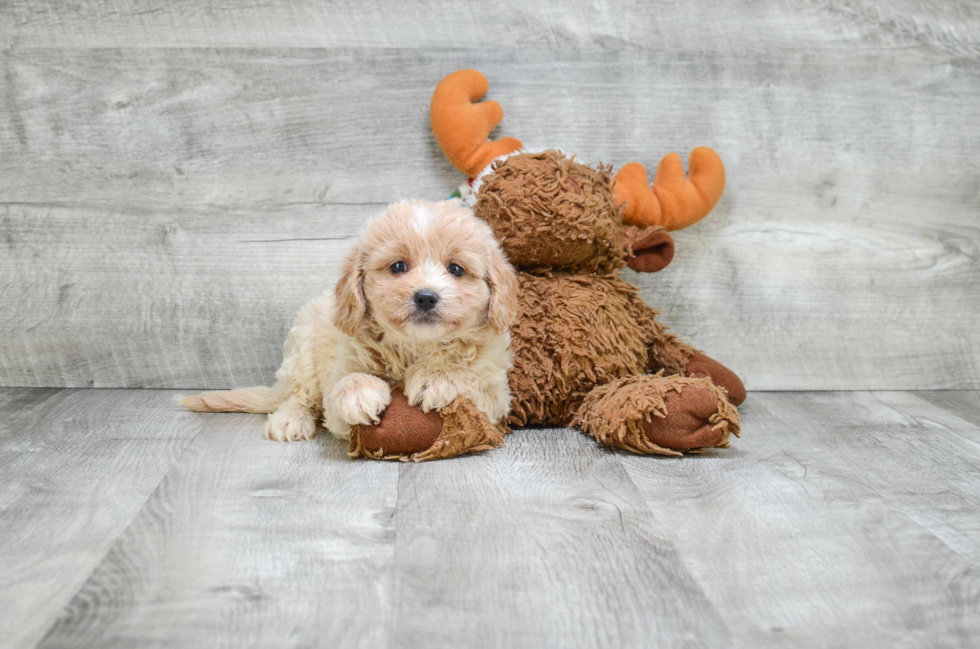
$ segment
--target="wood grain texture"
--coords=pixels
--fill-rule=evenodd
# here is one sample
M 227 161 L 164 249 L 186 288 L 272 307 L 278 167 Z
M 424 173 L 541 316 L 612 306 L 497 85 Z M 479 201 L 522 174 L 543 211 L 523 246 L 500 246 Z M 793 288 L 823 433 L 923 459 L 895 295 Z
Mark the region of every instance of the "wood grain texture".
M 283 334 L 298 303 L 333 282 L 345 240 L 287 245 L 290 238 L 350 237 L 364 216 L 398 197 L 445 197 L 462 179 L 440 155 L 427 129 L 428 98 L 436 81 L 452 69 L 475 65 L 491 78 L 491 95 L 507 109 L 501 133 L 575 152 L 586 161 L 655 163 L 664 153 L 704 144 L 717 148 L 728 168 L 727 192 L 707 221 L 678 234 L 675 264 L 660 274 L 634 278 L 678 334 L 737 370 L 751 389 L 891 389 L 980 387 L 980 157 L 975 115 L 980 95 L 979 17 L 974 3 L 909 1 L 884 6 L 850 0 L 779 6 L 746 1 L 690 7 L 682 3 L 606 3 L 598 9 L 547 2 L 520 5 L 485 16 L 438 3 L 410 12 L 368 3 L 155 4 L 117 2 L 9 3 L 2 13 L 14 46 L 3 50 L 4 84 L 0 102 L 0 286 L 0 380 L 4 385 L 221 387 L 269 382 Z M 239 244 L 243 230 L 263 230 L 245 252 Z M 506 44 L 531 42 L 542 47 L 513 49 Z
M 616 459 L 576 431 L 535 431 L 503 451 L 420 466 L 347 460 L 344 445 L 327 436 L 309 444 L 278 445 L 261 439 L 261 417 L 233 415 L 211 420 L 49 632 L 39 647 L 229 646 L 568 647 L 605 645 L 625 647 L 730 646 L 724 625 L 678 561 L 674 549 L 659 538 L 648 511 Z
M 944 412 L 950 413 L 971 423 L 976 426 L 980 427 L 980 391 L 936 391 L 934 392 L 922 392 L 915 394 L 920 398 L 924 399 Z
M 345 445 L 326 433 L 313 442 L 292 444 L 270 442 L 262 437 L 263 417 L 252 415 L 221 415 L 210 419 L 174 469 L 169 473 L 42 641 L 39 647 L 130 647 L 147 645 L 181 647 L 315 647 L 383 646 L 389 632 L 383 621 L 390 617 L 390 585 L 394 539 L 393 516 L 398 466 L 388 463 L 349 461 Z
M 270 383 L 282 357 L 282 344 L 295 311 L 308 298 L 334 286 L 345 249 L 365 218 L 384 206 L 368 206 L 288 207 L 257 213 L 239 210 L 165 213 L 144 211 L 110 214 L 100 210 L 51 207 L 42 210 L 11 208 L 8 233 L 15 240 L 0 263 L 4 276 L 3 292 L 4 333 L 0 340 L 0 384 L 59 382 L 98 387 L 117 385 L 164 387 Z
M 662 540 L 665 533 L 624 472 L 618 457 L 575 430 L 525 430 L 511 437 L 502 450 L 453 462 L 402 467 L 395 521 L 397 532 L 392 646 L 405 647 L 627 647 L 732 646 L 727 628 L 679 560 L 675 548 Z
M 824 647 L 830 637 L 835 645 L 868 647 L 971 646 L 980 631 L 980 601 L 977 590 L 980 495 L 980 445 L 962 436 L 976 434 L 976 427 L 959 418 L 953 430 L 933 423 L 940 418 L 952 424 L 953 416 L 910 393 L 753 393 L 744 408 L 745 436 L 728 451 L 714 451 L 690 462 L 665 463 L 654 472 L 644 458 L 626 457 L 623 464 L 697 579 L 741 646 L 760 647 Z
M 421 466 L 347 460 L 344 445 L 326 435 L 308 443 L 280 444 L 263 440 L 261 415 L 195 415 L 162 406 L 166 392 L 0 390 L 4 427 L 0 440 L 0 647 L 362 647 L 721 646 L 800 648 L 834 646 L 887 647 L 971 647 L 980 630 L 980 603 L 976 577 L 980 564 L 980 426 L 929 400 L 970 404 L 978 393 L 752 393 L 744 408 L 743 435 L 732 447 L 682 459 L 641 457 L 600 447 L 576 430 L 526 430 L 510 436 L 501 450 Z
M 0 608 L 0 647 L 33 647 L 103 559 L 117 537 L 129 523 L 207 419 L 176 411 L 170 394 L 159 392 L 122 391 L 67 391 L 29 389 L 0 391 Z
M 936 46 L 977 53 L 980 13 L 970 0 L 905 0 L 882 3 L 866 0 L 809 0 L 791 3 L 712 0 L 693 4 L 664 1 L 623 0 L 550 2 L 428 2 L 403 8 L 378 0 L 356 2 L 303 0 L 260 3 L 222 3 L 211 0 L 140 1 L 136 0 L 92 0 L 66 5 L 55 0 L 12 0 L 0 15 L 3 45 L 82 48 L 103 47 L 401 47 L 422 49 L 447 47 L 588 49 L 651 48 L 666 50 L 715 51 L 762 48 L 786 49 L 836 47 L 842 49 L 906 46 Z

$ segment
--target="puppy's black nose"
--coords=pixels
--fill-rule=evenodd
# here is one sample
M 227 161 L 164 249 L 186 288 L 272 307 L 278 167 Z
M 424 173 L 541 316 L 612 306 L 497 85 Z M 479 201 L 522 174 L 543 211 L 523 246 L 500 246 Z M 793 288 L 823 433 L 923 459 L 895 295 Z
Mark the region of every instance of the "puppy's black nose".
M 419 310 L 426 312 L 430 311 L 435 308 L 435 307 L 439 301 L 439 295 L 435 292 L 429 289 L 420 289 L 415 292 L 413 300 L 416 306 Z

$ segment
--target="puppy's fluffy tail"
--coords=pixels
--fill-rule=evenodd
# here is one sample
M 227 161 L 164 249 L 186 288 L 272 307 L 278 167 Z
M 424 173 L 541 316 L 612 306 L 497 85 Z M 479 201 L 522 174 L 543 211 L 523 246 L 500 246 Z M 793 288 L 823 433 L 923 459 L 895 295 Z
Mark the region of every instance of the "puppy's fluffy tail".
M 176 399 L 180 405 L 192 411 L 203 412 L 227 412 L 272 413 L 285 399 L 284 391 L 277 386 L 270 387 L 258 386 L 256 387 L 220 391 L 204 392 L 190 396 L 177 395 Z

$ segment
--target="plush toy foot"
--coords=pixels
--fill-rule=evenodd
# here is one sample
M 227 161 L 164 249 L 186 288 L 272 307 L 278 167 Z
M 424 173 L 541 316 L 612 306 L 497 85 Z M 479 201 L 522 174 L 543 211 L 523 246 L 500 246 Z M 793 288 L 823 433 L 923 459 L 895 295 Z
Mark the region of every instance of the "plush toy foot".
M 352 430 L 348 453 L 351 458 L 368 457 L 373 459 L 396 460 L 418 462 L 452 457 L 473 451 L 488 450 L 502 446 L 506 429 L 502 424 L 494 424 L 468 400 L 458 399 L 442 410 L 425 413 L 420 408 L 410 405 L 402 391 L 392 391 L 391 401 L 381 416 L 379 424 L 355 426 Z
M 684 375 L 691 377 L 710 378 L 714 383 L 727 391 L 728 400 L 735 406 L 740 406 L 746 399 L 746 390 L 741 380 L 734 372 L 715 360 L 700 352 L 695 352 L 688 360 Z
M 593 389 L 583 402 L 572 424 L 603 443 L 643 454 L 682 455 L 681 451 L 688 451 L 710 447 L 727 447 L 730 433 L 739 436 L 739 415 L 723 391 L 709 379 L 694 377 L 647 375 L 620 379 Z

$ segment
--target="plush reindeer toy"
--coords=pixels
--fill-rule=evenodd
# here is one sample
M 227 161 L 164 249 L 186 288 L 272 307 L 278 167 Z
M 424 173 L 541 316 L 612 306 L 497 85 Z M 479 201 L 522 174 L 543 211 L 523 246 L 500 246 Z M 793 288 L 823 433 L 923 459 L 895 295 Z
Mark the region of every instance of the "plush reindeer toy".
M 519 275 L 519 312 L 510 334 L 515 366 L 509 374 L 513 400 L 509 426 L 576 426 L 602 443 L 645 454 L 681 455 L 683 451 L 728 446 L 729 434 L 739 434 L 737 406 L 745 399 L 745 389 L 735 373 L 677 338 L 655 319 L 659 313 L 641 301 L 636 288 L 618 276 L 626 265 L 638 272 L 656 272 L 670 264 L 675 244 L 667 231 L 684 228 L 704 217 L 715 206 L 724 186 L 724 167 L 714 151 L 701 147 L 691 152 L 688 176 L 676 153 L 662 159 L 651 187 L 644 167 L 630 162 L 612 177 L 608 168 L 583 165 L 557 149 L 526 152 L 514 137 L 489 142 L 488 135 L 504 116 L 497 102 L 474 103 L 488 91 L 488 80 L 476 70 L 461 70 L 444 78 L 433 94 L 430 114 L 433 133 L 450 163 L 472 178 L 458 193 L 491 227 Z M 393 400 L 378 426 L 356 428 L 351 441 L 351 455 L 419 460 L 453 456 L 470 450 L 492 448 L 503 443 L 503 422 L 489 422 L 463 401 L 440 412 L 423 413 L 400 400 Z

